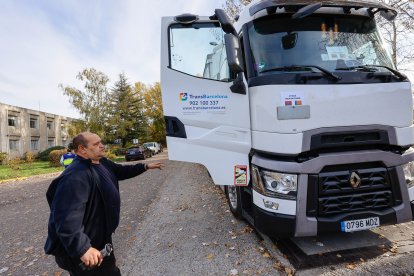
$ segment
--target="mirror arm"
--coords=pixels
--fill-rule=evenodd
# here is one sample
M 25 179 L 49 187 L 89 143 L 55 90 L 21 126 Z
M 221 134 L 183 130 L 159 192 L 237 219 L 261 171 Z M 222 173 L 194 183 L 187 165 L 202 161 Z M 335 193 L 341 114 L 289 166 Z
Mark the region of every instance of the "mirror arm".
M 237 76 L 233 82 L 234 83 L 230 86 L 230 90 L 234 93 L 246 95 L 246 87 L 243 80 L 243 72 L 242 74 L 241 72 L 237 74 Z

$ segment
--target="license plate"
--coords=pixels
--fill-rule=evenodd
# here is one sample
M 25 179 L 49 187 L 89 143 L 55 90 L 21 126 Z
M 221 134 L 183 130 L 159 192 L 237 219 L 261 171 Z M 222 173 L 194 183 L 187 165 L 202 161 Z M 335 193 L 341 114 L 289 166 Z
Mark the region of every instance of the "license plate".
M 381 226 L 380 225 L 379 217 L 370 217 L 372 218 L 367 218 L 355 220 L 343 221 L 341 223 L 341 231 L 344 232 L 349 232 L 360 231 L 370 229 L 377 227 Z

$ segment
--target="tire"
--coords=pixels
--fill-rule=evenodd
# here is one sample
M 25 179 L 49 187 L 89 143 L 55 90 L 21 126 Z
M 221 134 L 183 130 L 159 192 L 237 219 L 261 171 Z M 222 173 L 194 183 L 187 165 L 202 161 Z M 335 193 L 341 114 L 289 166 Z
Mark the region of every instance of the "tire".
M 127 158 L 126 157 L 126 162 L 129 162 L 131 160 Z
M 225 186 L 225 192 L 229 207 L 230 210 L 236 218 L 241 219 L 242 219 L 242 215 L 241 198 L 241 189 L 240 187 L 232 186 Z

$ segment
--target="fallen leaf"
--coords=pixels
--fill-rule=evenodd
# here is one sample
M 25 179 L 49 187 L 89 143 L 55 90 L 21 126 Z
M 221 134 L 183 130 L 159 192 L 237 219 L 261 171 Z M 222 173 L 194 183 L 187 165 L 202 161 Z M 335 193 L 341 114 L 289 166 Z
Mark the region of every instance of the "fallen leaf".
M 287 267 L 286 266 L 285 271 L 288 275 L 293 275 L 293 273 L 292 269 L 291 269 Z
M 352 269 L 352 270 L 356 268 L 357 267 L 353 264 L 348 264 L 347 263 L 346 268 L 351 269 Z
M 276 262 L 273 266 L 276 270 L 280 271 L 284 271 L 284 267 L 280 262 Z
M 265 252 L 261 255 L 266 258 L 270 258 L 271 257 L 269 253 L 267 252 Z
M 210 252 L 207 256 L 208 261 L 209 260 L 212 260 L 214 257 L 215 256 L 211 253 Z

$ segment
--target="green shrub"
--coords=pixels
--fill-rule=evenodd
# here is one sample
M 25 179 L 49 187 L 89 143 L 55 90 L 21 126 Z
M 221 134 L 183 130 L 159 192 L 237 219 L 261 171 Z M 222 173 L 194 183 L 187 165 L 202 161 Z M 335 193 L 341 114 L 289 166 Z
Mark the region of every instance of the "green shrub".
M 0 164 L 5 164 L 7 162 L 8 158 L 8 154 L 5 152 L 0 152 Z
M 66 149 L 62 146 L 54 146 L 49 148 L 44 151 L 43 151 L 38 154 L 38 159 L 40 159 L 42 161 L 49 161 L 49 156 L 50 152 L 54 150 L 57 150 Z
M 109 150 L 107 150 L 105 156 L 107 159 L 113 160 L 117 158 L 117 155 L 113 152 Z
M 126 148 L 116 148 L 112 150 L 113 153 L 118 156 L 121 156 L 126 154 L 127 150 Z
M 49 161 L 51 166 L 54 167 L 58 167 L 63 165 L 60 164 L 60 160 L 62 156 L 63 155 L 68 152 L 67 151 L 66 149 L 61 149 L 59 150 L 54 150 L 49 153 Z

